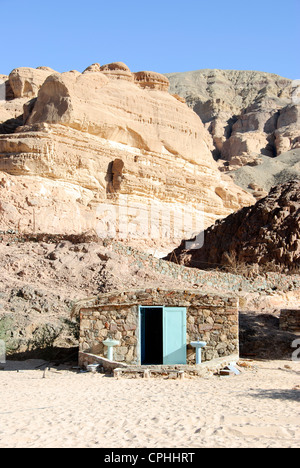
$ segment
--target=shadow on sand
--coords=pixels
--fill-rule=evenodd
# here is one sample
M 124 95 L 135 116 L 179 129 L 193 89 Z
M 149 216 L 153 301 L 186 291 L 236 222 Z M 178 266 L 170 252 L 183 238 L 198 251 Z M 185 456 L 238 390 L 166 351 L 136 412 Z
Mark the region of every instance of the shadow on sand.
M 287 390 L 281 389 L 271 389 L 267 390 L 261 390 L 254 393 L 251 392 L 251 397 L 263 399 L 268 398 L 268 399 L 281 400 L 286 400 L 300 402 L 300 390 L 298 389 L 285 389 Z
M 274 360 L 281 359 L 292 360 L 293 349 L 292 344 L 295 340 L 300 338 L 299 334 L 281 330 L 279 327 L 279 312 L 271 314 L 263 313 L 259 313 L 252 311 L 247 311 L 239 313 L 239 326 L 240 356 L 247 358 Z
M 29 370 L 42 369 L 46 368 L 50 363 L 53 368 L 63 364 L 67 364 L 76 366 L 78 362 L 78 347 L 67 348 L 49 347 L 50 348 L 36 349 L 32 351 L 20 353 L 15 353 L 8 355 L 6 364 L 0 364 L 4 371 Z

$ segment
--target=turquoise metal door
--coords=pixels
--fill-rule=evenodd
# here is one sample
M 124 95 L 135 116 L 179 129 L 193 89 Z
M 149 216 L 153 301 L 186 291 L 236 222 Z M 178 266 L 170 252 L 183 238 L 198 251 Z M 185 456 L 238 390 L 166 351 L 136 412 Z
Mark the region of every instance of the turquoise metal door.
M 186 364 L 186 308 L 172 307 L 163 307 L 163 364 L 171 365 L 176 364 Z

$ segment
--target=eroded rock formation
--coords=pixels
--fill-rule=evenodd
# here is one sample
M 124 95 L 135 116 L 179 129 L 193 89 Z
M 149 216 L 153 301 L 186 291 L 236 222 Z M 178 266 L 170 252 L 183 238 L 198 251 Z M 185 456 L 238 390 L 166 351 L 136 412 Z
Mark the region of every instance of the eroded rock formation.
M 248 164 L 255 165 L 260 163 L 260 155 L 274 157 L 293 149 L 300 147 L 300 123 L 299 114 L 300 104 L 299 81 L 293 81 L 276 75 L 260 72 L 220 70 L 200 70 L 186 73 L 176 73 L 167 75 L 171 85 L 171 92 L 176 93 L 185 98 L 187 103 L 198 114 L 213 138 L 215 149 L 215 157 L 221 159 L 225 165 L 222 170 L 234 169 Z
M 79 233 L 94 229 L 104 216 L 102 211 L 99 216 L 99 206 L 112 206 L 119 203 L 135 202 L 141 211 L 149 212 L 149 204 L 154 203 L 158 214 L 161 208 L 172 213 L 171 225 L 182 224 L 181 210 L 188 205 L 205 211 L 205 226 L 211 225 L 217 218 L 223 217 L 245 205 L 253 204 L 254 200 L 246 191 L 237 187 L 230 178 L 220 173 L 211 153 L 213 146 L 212 138 L 197 116 L 184 102 L 168 93 L 169 82 L 165 76 L 152 72 L 132 73 L 125 64 L 120 62 L 102 66 L 94 63 L 82 73 L 75 71 L 60 74 L 43 66 L 36 70 L 20 68 L 13 71 L 6 80 L 15 98 L 0 103 L 0 117 L 2 132 L 0 136 L 0 212 L 2 229 L 17 228 L 24 232 Z M 123 165 L 120 173 L 111 178 L 112 163 L 120 159 Z M 139 214 L 137 208 L 130 218 L 133 225 L 132 231 L 138 232 L 137 226 Z M 111 191 L 107 186 L 112 183 L 116 196 L 111 197 Z M 162 231 L 168 226 L 161 225 Z
M 204 244 L 200 249 L 195 245 L 195 250 L 187 250 L 185 241 L 171 254 L 166 258 L 170 260 L 178 259 L 182 265 L 203 269 L 209 269 L 225 266 L 234 267 L 243 264 L 262 266 L 268 268 L 278 267 L 292 271 L 299 269 L 300 265 L 300 180 L 295 180 L 291 182 L 273 187 L 268 196 L 258 202 L 253 206 L 244 208 L 222 220 L 217 221 L 216 224 L 207 229 L 204 236 Z

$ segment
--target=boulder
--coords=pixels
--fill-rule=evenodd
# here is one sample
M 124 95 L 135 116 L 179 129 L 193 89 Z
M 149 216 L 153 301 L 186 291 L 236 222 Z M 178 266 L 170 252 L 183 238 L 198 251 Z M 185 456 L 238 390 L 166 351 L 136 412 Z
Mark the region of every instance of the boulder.
M 104 65 L 100 67 L 100 71 L 111 79 L 116 79 L 120 80 L 131 81 L 130 82 L 134 80 L 133 76 L 130 70 L 127 65 L 122 62 L 114 62 L 116 63 L 112 63 Z
M 51 74 L 55 73 L 55 71 L 49 68 L 45 67 L 41 67 L 37 69 L 23 67 L 15 69 L 10 73 L 9 78 L 9 82 L 13 92 L 15 98 L 32 98 L 37 96 L 39 90 L 46 79 Z
M 143 71 L 135 73 L 134 74 L 134 81 L 142 88 L 156 89 L 162 91 L 166 91 L 166 93 L 169 89 L 169 81 L 165 76 L 155 72 Z

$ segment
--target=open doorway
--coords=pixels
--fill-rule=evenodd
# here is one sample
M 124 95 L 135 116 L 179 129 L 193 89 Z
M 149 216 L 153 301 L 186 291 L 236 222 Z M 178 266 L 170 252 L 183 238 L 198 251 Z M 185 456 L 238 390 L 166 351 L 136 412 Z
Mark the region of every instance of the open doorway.
M 163 364 L 163 307 L 143 307 L 140 309 L 141 327 L 141 365 L 158 365 Z
M 165 365 L 186 364 L 186 347 L 187 343 L 186 324 L 186 317 L 187 313 L 186 308 L 181 307 L 147 306 L 143 306 L 139 308 L 140 312 L 140 339 L 141 361 L 141 365 Z

